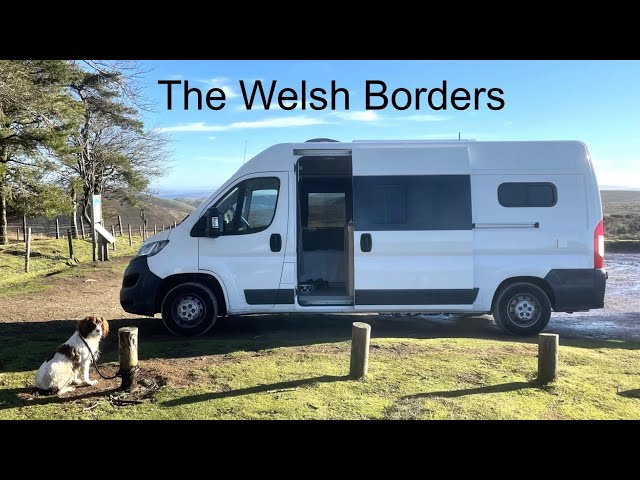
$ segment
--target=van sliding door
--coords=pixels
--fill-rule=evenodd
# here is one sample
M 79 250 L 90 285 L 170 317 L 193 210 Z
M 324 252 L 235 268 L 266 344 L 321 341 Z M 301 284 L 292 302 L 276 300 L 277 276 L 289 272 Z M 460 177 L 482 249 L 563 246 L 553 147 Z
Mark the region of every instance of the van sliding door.
M 464 147 L 398 147 L 385 148 L 364 146 L 353 150 L 355 303 L 362 310 L 423 310 L 427 311 L 470 310 L 479 290 L 474 286 L 473 269 L 473 240 L 468 149 Z

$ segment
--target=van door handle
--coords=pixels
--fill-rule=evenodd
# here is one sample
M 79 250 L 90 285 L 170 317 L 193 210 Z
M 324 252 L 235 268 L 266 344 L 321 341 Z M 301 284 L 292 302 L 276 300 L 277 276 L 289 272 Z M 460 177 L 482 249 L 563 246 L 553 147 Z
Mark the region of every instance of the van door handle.
M 372 239 L 371 234 L 366 233 L 361 235 L 360 242 L 360 247 L 362 252 L 371 252 L 372 248 Z
M 275 233 L 270 236 L 270 247 L 272 252 L 280 252 L 282 247 L 282 239 L 280 234 Z

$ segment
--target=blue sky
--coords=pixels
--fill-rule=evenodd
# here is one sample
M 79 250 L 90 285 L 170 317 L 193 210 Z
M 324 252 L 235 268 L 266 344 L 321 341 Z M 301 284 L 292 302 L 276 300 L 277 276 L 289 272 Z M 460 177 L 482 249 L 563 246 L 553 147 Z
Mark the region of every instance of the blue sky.
M 464 137 L 479 140 L 581 140 L 587 144 L 595 163 L 600 184 L 640 188 L 640 61 L 150 61 L 142 63 L 149 71 L 145 78 L 146 94 L 157 107 L 145 117 L 146 126 L 164 129 L 173 139 L 171 172 L 154 186 L 160 191 L 213 191 L 242 165 L 245 155 L 247 160 L 272 144 L 284 142 L 296 142 L 318 137 L 329 137 L 344 141 L 356 139 L 428 139 Z M 506 107 L 496 112 L 482 105 L 480 109 L 433 111 L 424 103 L 420 109 L 365 111 L 365 80 L 383 80 L 390 90 L 401 87 L 410 89 L 439 87 L 445 79 L 449 92 L 455 88 L 502 88 Z M 307 80 L 308 89 L 318 87 L 329 89 L 332 80 L 350 91 L 350 111 L 338 110 L 246 110 L 239 87 L 239 79 L 251 86 L 257 78 L 268 84 L 276 79 L 278 88 L 290 87 L 300 92 L 302 80 Z M 166 109 L 166 86 L 158 85 L 157 80 L 186 79 L 205 93 L 211 87 L 222 88 L 228 96 L 223 110 L 195 109 L 195 97 L 188 112 L 182 108 L 182 86 L 174 87 L 174 109 Z

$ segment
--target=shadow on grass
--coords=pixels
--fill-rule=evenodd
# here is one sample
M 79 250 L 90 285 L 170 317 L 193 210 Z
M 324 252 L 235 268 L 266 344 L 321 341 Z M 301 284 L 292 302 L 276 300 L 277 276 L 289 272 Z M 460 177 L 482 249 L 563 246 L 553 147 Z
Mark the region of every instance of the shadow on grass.
M 162 402 L 161 405 L 167 407 L 172 407 L 212 400 L 227 398 L 259 393 L 276 393 L 279 391 L 294 389 L 319 383 L 324 383 L 350 380 L 348 376 L 323 376 L 299 380 L 289 381 L 266 385 L 262 385 L 229 391 L 206 393 L 184 397 L 178 399 Z
M 541 385 L 535 381 L 531 381 L 529 382 L 513 382 L 502 384 L 479 387 L 464 389 L 448 391 L 429 392 L 425 393 L 415 394 L 403 397 L 402 400 L 408 400 L 439 397 L 442 398 L 456 398 L 471 395 L 497 393 L 509 392 L 514 391 L 532 388 L 541 388 Z
M 101 345 L 101 363 L 117 360 L 117 329 L 126 326 L 135 326 L 139 328 L 140 346 L 140 360 L 184 358 L 207 355 L 221 355 L 237 352 L 254 352 L 271 348 L 306 346 L 327 343 L 348 342 L 351 338 L 352 322 L 364 321 L 372 325 L 372 339 L 407 339 L 466 338 L 493 340 L 515 345 L 537 344 L 537 337 L 515 337 L 502 332 L 489 317 L 442 316 L 422 317 L 415 316 L 327 314 L 269 314 L 236 316 L 221 318 L 209 333 L 198 338 L 176 337 L 168 334 L 159 318 L 143 318 L 117 319 L 109 321 L 112 333 Z M 0 322 L 0 372 L 13 372 L 35 370 L 58 346 L 69 338 L 76 328 L 77 320 L 52 320 L 27 322 Z M 611 348 L 633 350 L 640 349 L 640 342 L 627 340 L 581 339 L 572 339 L 561 337 L 561 345 L 584 348 Z
M 110 389 L 88 392 L 83 394 L 61 397 L 55 395 L 39 396 L 39 395 L 29 399 L 21 398 L 19 394 L 29 395 L 35 392 L 34 388 L 20 388 L 0 389 L 0 410 L 36 405 L 56 404 L 67 403 L 79 400 L 97 397 L 104 397 L 119 391 L 119 387 Z
M 628 398 L 631 398 L 640 399 L 640 389 L 634 389 L 636 390 L 631 390 L 618 392 L 618 395 Z

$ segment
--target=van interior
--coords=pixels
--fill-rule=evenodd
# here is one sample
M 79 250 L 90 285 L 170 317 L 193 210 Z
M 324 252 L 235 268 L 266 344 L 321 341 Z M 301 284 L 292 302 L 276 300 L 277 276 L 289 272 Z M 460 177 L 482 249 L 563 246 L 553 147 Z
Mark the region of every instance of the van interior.
M 298 181 L 298 300 L 300 305 L 310 306 L 331 305 L 353 305 L 353 197 L 351 157 L 301 157 L 297 163 Z

